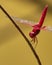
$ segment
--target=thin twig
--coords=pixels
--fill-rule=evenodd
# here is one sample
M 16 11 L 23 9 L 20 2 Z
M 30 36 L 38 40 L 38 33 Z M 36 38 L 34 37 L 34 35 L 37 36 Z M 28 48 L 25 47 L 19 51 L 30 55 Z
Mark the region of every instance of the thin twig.
M 11 17 L 1 5 L 0 6 L 1 10 L 4 12 L 14 25 L 19 31 L 26 41 L 31 49 L 33 53 L 36 58 L 37 61 L 39 65 L 42 65 L 38 55 L 37 54 L 33 47 L 28 39 L 19 27 Z

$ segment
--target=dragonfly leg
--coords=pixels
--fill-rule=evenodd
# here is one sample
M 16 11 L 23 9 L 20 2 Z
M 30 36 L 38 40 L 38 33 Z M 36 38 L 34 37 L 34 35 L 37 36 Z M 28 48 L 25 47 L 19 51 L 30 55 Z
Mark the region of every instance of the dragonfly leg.
M 36 37 L 32 38 L 31 43 L 33 41 L 35 44 L 35 38 Z
M 35 43 L 36 41 L 35 47 L 35 49 L 38 43 L 38 41 L 37 37 L 33 37 L 35 38 L 31 38 L 33 39 L 30 41 Z
M 38 43 L 38 40 L 36 36 L 35 38 L 36 43 L 35 47 L 35 49 Z

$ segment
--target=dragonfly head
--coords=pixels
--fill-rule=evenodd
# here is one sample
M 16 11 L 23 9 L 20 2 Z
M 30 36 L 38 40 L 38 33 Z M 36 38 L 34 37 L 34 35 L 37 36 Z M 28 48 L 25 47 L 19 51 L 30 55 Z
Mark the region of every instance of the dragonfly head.
M 32 39 L 35 35 L 34 32 L 30 32 L 29 35 Z

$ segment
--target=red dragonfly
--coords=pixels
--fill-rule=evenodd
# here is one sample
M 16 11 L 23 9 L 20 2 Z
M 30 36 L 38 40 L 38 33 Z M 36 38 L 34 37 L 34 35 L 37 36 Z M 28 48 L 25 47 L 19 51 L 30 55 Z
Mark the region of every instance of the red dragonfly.
M 39 21 L 37 24 L 32 23 L 31 21 L 20 19 L 16 17 L 13 17 L 12 15 L 13 20 L 18 22 L 26 24 L 34 28 L 31 30 L 33 31 L 29 32 L 29 36 L 33 39 L 31 40 L 35 42 L 36 39 L 38 43 L 37 37 L 36 37 L 40 32 L 41 30 L 45 30 L 52 31 L 52 28 L 51 27 L 43 26 L 42 28 L 42 26 L 44 22 L 45 17 L 48 9 L 48 5 L 46 5 L 45 8 L 44 8 Z

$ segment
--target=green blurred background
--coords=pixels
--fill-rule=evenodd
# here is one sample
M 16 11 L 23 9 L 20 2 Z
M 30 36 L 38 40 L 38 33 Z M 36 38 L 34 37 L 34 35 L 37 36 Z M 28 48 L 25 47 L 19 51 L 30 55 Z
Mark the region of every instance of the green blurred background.
M 1 10 L 0 11 L 0 65 L 38 65 L 37 61 L 32 52 L 27 43 L 19 32 L 11 22 Z M 48 26 L 52 26 L 52 1 L 50 0 L 38 0 L 40 1 L 36 0 L 38 1 L 34 0 L 0 0 L 0 6 L 1 4 L 4 8 L 10 15 L 25 19 L 30 20 L 37 22 L 38 22 L 42 11 L 45 5 L 48 4 L 48 12 L 45 20 L 44 25 Z M 41 31 L 39 35 L 38 36 L 38 44 L 36 48 L 36 51 L 39 56 L 42 63 L 42 65 L 52 65 L 52 32 L 46 31 Z M 32 28 L 28 26 L 22 25 L 24 24 L 19 24 L 17 23 L 21 29 L 25 34 L 27 36 L 29 40 L 31 40 L 28 34 L 29 32 L 29 30 L 30 32 Z M 33 45 L 34 48 L 35 46 L 35 44 L 31 44 Z

